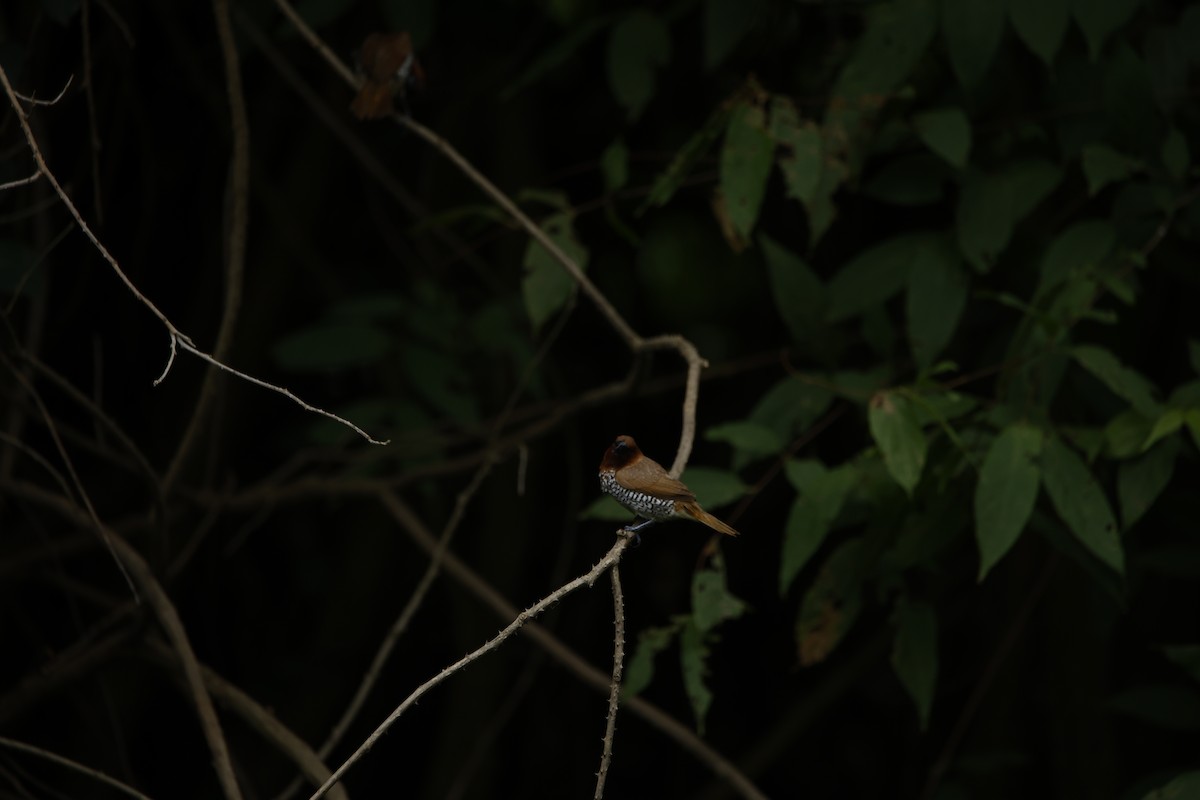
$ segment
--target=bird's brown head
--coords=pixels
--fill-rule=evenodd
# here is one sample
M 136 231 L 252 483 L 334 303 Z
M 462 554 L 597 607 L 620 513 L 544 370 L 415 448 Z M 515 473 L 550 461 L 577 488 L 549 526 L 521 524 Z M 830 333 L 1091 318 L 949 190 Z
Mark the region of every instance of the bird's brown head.
M 633 438 L 627 435 L 620 435 L 606 451 L 600 466 L 600 470 L 617 470 L 629 465 L 643 456 Z

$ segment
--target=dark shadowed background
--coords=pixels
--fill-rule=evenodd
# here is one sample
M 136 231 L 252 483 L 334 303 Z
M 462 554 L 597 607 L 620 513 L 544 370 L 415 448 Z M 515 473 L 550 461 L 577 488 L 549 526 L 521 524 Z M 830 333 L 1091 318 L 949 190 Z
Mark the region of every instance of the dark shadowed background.
M 1200 202 L 1200 4 L 1154 0 L 685 1 L 662 3 L 305 0 L 296 8 L 346 64 L 370 33 L 409 30 L 426 79 L 401 103 L 547 228 L 639 335 L 683 334 L 706 359 L 687 483 L 743 536 L 719 542 L 683 521 L 650 529 L 624 559 L 627 689 L 664 710 L 774 798 L 1142 798 L 1163 787 L 1194 792 L 1200 767 L 1200 469 Z M 156 798 L 220 797 L 213 757 L 156 614 L 133 595 L 83 506 L 140 553 L 177 609 L 198 660 L 315 748 L 327 737 L 430 561 L 379 495 L 390 491 L 436 537 L 465 497 L 450 552 L 517 609 L 528 606 L 600 559 L 625 515 L 598 501 L 596 465 L 616 434 L 632 434 L 649 455 L 669 466 L 680 440 L 684 362 L 669 350 L 637 356 L 538 244 L 438 150 L 396 120 L 359 121 L 349 111 L 354 93 L 269 1 L 235 2 L 231 14 L 248 136 L 248 161 L 237 159 L 226 64 L 211 3 L 13 0 L 0 7 L 0 60 L 49 169 L 136 287 L 202 350 L 391 441 L 380 447 L 260 386 L 220 373 L 201 405 L 206 364 L 181 351 L 160 386 L 171 337 L 79 230 L 46 178 L 3 188 L 0 208 L 0 797 L 118 797 L 117 791 L 6 744 L 16 739 L 97 769 Z M 345 778 L 352 797 L 589 797 L 599 765 L 608 695 L 521 634 L 423 697 Z M 329 764 L 335 768 L 413 689 L 508 624 L 455 573 L 438 575 Z M 735 796 L 703 761 L 629 708 L 621 709 L 608 784 L 609 798 Z M 603 674 L 612 671 L 613 608 L 607 577 L 549 609 L 541 624 Z M 275 798 L 298 774 L 291 762 L 218 696 L 217 711 L 245 797 Z M 7 95 L 0 113 L 0 184 L 36 174 L 30 148 Z

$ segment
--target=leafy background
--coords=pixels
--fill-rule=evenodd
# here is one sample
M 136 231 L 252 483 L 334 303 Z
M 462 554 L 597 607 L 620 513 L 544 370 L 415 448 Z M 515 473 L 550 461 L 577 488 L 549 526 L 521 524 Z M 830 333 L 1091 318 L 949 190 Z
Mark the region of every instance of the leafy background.
M 683 333 L 710 363 L 700 392 L 700 436 L 685 480 L 744 536 L 715 545 L 683 523 L 651 531 L 623 563 L 631 644 L 626 685 L 699 732 L 773 797 L 1136 797 L 1195 783 L 1200 739 L 1200 546 L 1195 518 L 1200 411 L 1198 88 L 1200 5 L 1149 0 L 894 0 L 882 3 L 703 0 L 657 3 L 304 0 L 297 8 L 343 59 L 373 30 L 411 30 L 429 79 L 409 107 L 545 225 L 641 334 Z M 34 376 L 100 515 L 129 537 L 161 573 L 202 659 L 313 743 L 327 732 L 427 563 L 354 481 L 391 481 L 435 531 L 448 516 L 515 390 L 495 468 L 470 503 L 453 551 L 521 607 L 590 566 L 611 544 L 613 506 L 598 501 L 593 465 L 617 432 L 668 464 L 678 439 L 682 370 L 670 356 L 636 360 L 560 269 L 442 157 L 397 125 L 354 121 L 348 92 L 268 2 L 238 3 L 237 23 L 252 142 L 250 236 L 240 318 L 230 363 L 342 414 L 392 444 L 378 449 L 252 385 L 225 379 L 199 449 L 164 495 L 162 479 L 195 404 L 203 366 L 182 359 L 158 388 L 168 336 L 116 280 L 41 182 L 0 194 L 0 277 L 5 317 L 0 472 L 0 732 L 79 759 L 160 797 L 213 797 L 216 784 L 188 702 L 147 644 L 154 634 L 96 537 L 46 510 L 30 487 L 56 493 L 63 464 L 16 372 L 31 353 L 62 379 Z M 0 9 L 0 61 L 20 91 L 46 99 L 75 76 L 63 100 L 32 115 L 47 161 L 137 285 L 200 343 L 212 340 L 221 313 L 230 113 L 210 7 L 198 4 L 18 0 Z M 429 797 L 574 796 L 591 791 L 606 701 L 521 639 L 429 695 L 349 776 L 351 792 Z M 444 577 L 420 609 L 348 740 L 357 743 L 410 689 L 496 632 L 497 618 Z M 722 796 L 724 784 L 635 716 L 620 716 L 610 796 Z M 545 621 L 555 635 L 605 671 L 611 657 L 611 601 L 600 587 L 556 607 Z M 243 725 L 227 723 L 241 778 L 259 796 L 275 796 L 293 772 Z M 7 752 L 0 767 L 11 786 L 99 797 L 95 785 Z M 23 179 L 33 168 L 9 110 L 0 181 Z M 149 475 L 96 419 L 101 408 L 146 458 Z M 120 610 L 119 639 L 101 648 L 96 626 Z M 587 393 L 630 374 L 631 387 L 596 399 Z

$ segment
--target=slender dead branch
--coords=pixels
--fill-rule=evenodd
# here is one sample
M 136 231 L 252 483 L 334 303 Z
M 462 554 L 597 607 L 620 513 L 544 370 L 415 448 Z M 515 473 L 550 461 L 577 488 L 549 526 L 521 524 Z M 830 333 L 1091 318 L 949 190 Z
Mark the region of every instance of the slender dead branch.
M 348 427 L 372 444 L 386 444 L 387 442 L 374 439 L 352 423 L 332 413 L 308 404 L 287 389 L 252 377 L 226 365 L 214 357 L 198 349 L 191 338 L 178 329 L 158 307 L 138 289 L 113 256 L 95 234 L 46 163 L 29 123 L 19 95 L 15 91 L 4 68 L 0 65 L 0 79 L 39 171 L 47 180 L 80 229 L 137 301 L 153 314 L 167 330 L 170 338 L 170 354 L 166 368 L 154 384 L 158 384 L 165 378 L 173 362 L 177 346 L 209 363 L 263 388 L 282 394 L 308 411 L 322 415 Z
M 332 773 L 320 757 L 298 736 L 286 726 L 272 713 L 239 688 L 205 665 L 201 665 L 201 674 L 207 689 L 218 702 L 240 717 L 252 728 L 298 766 L 305 777 L 314 785 L 319 785 Z M 150 640 L 148 644 L 152 655 L 158 660 L 170 663 L 174 656 L 169 646 L 160 641 Z M 336 800 L 348 800 L 348 795 L 341 786 L 330 789 L 329 795 Z
M 30 744 L 4 737 L 0 737 L 0 746 L 35 756 L 80 773 L 139 800 L 151 800 L 147 796 L 130 786 L 109 776 L 102 772 L 73 760 Z
M 692 344 L 680 334 L 646 338 L 637 333 L 606 297 L 585 274 L 581 266 L 572 258 L 506 194 L 497 187 L 447 141 L 435 132 L 406 115 L 393 114 L 394 120 L 427 142 L 456 167 L 495 203 L 508 214 L 559 263 L 597 308 L 617 334 L 633 352 L 638 353 L 656 349 L 676 349 L 684 359 L 688 368 L 687 390 L 683 407 L 683 422 L 679 447 L 670 474 L 677 477 L 686 464 L 694 442 L 696 405 L 700 371 L 706 364 Z M 357 89 L 360 81 L 294 10 L 288 0 L 276 0 L 276 5 L 301 35 L 351 88 Z
M 154 614 L 172 646 L 184 675 L 185 681 L 196 707 L 202 731 L 213 757 L 214 766 L 225 797 L 229 800 L 241 800 L 242 795 L 236 781 L 228 748 L 211 697 L 205 687 L 199 663 L 178 613 L 150 566 L 136 549 L 110 528 L 103 526 L 103 532 L 140 591 L 141 597 Z M 68 498 L 43 493 L 40 501 L 77 525 L 84 527 L 98 523 L 93 514 L 81 509 Z
M 622 706 L 659 730 L 702 763 L 746 800 L 766 800 L 765 796 L 740 769 L 697 736 L 694 731 L 645 699 L 634 696 L 622 700 Z M 542 626 L 533 621 L 520 630 L 524 634 L 577 677 L 582 683 L 608 695 L 611 688 L 611 675 L 594 667 Z M 510 620 L 520 612 L 492 586 L 452 553 L 448 551 L 444 558 L 443 570 L 462 586 L 477 597 L 502 620 Z M 436 540 L 417 515 L 392 492 L 384 490 L 377 498 L 403 531 L 426 552 L 432 552 L 436 545 Z
M 614 564 L 610 571 L 614 603 L 614 649 L 613 668 L 601 762 L 597 777 L 594 800 L 602 800 L 607 776 L 611 761 L 615 730 L 616 718 L 620 697 L 624 653 L 625 627 L 622 586 L 620 581 L 618 565 Z
M 0 352 L 0 360 L 8 369 L 25 390 L 38 409 L 74 487 L 86 509 L 89 521 L 117 565 L 135 600 L 140 600 L 137 585 L 130 574 L 128 566 L 120 556 L 118 550 L 100 519 L 66 449 L 53 419 L 35 387 L 7 357 Z
M 212 5 L 224 68 L 232 132 L 232 153 L 230 159 L 225 218 L 227 222 L 224 245 L 225 274 L 222 313 L 212 353 L 214 360 L 223 361 L 229 355 L 241 306 L 249 210 L 250 147 L 248 122 L 237 47 L 230 17 L 229 0 L 213 0 Z M 163 478 L 164 490 L 168 492 L 177 479 L 203 427 L 217 391 L 218 370 L 210 368 L 204 376 L 192 414 Z
M 498 634 L 483 645 L 444 669 L 412 692 L 332 775 L 312 796 L 309 800 L 318 800 L 356 763 L 365 755 L 400 716 L 425 694 L 449 677 L 505 642 L 524 625 L 538 616 L 547 608 L 583 586 L 592 586 L 599 577 L 618 562 L 631 541 L 627 538 L 620 536 L 606 555 L 586 573 L 561 586 L 527 609 L 517 614 L 515 619 Z
M 41 177 L 41 172 L 38 171 L 27 177 L 3 183 L 0 183 L 0 191 L 2 191 L 33 183 Z

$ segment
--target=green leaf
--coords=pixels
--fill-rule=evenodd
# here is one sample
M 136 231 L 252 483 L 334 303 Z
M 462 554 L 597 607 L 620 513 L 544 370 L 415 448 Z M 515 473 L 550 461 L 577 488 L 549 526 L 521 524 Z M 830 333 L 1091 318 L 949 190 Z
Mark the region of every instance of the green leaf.
M 537 240 L 529 239 L 524 258 L 525 275 L 523 282 L 523 295 L 527 314 L 535 334 L 552 317 L 565 306 L 575 287 L 574 281 L 562 265 Z M 587 266 L 588 252 L 576 239 L 573 228 L 573 215 L 565 212 L 551 216 L 543 222 L 542 226 L 547 235 L 584 270 Z
M 949 342 L 962 314 L 967 298 L 968 280 L 957 254 L 944 238 L 927 242 L 918 247 L 910 269 L 906 299 L 906 311 L 909 340 L 918 369 L 923 369 L 931 366 Z
M 1042 262 L 1039 284 L 1035 297 L 1041 296 L 1050 289 L 1067 280 L 1074 274 L 1091 271 L 1110 255 L 1116 243 L 1116 232 L 1109 222 L 1102 220 L 1089 220 L 1075 224 L 1056 237 L 1047 250 Z
M 1186 177 L 1190 162 L 1190 153 L 1186 137 L 1178 128 L 1172 127 L 1168 132 L 1161 149 L 1160 156 L 1164 166 L 1171 177 L 1177 181 L 1182 181 Z
M 1116 459 L 1124 459 L 1132 457 L 1142 452 L 1149 446 L 1148 439 L 1152 429 L 1152 422 L 1134 410 L 1129 409 L 1114 416 L 1106 425 L 1103 433 L 1106 456 Z
M 758 9 L 758 3 L 748 3 L 743 0 L 705 0 L 704 4 L 703 31 L 704 35 L 703 42 L 704 64 L 705 69 L 710 71 L 721 64 L 753 27 Z
M 684 687 L 694 714 L 698 733 L 703 737 L 707 713 L 712 701 L 712 692 L 707 686 L 709 649 L 705 634 L 689 619 L 682 629 L 680 637 L 680 654 Z
M 679 151 L 665 170 L 656 179 L 645 200 L 636 212 L 639 216 L 652 207 L 661 207 L 667 203 L 690 173 L 695 164 L 706 154 L 713 143 L 725 128 L 730 112 L 723 107 L 712 114 L 701 129 L 691 136 Z
M 1017 34 L 1027 47 L 1045 62 L 1050 67 L 1061 43 L 1069 22 L 1069 0 L 1008 0 L 1009 18 Z
M 728 470 L 702 467 L 689 467 L 681 477 L 684 482 L 695 495 L 702 506 L 709 510 L 729 504 L 743 497 L 748 489 L 747 485 L 738 478 L 736 474 Z
M 825 660 L 836 648 L 857 619 L 862 607 L 862 586 L 866 564 L 865 550 L 862 539 L 855 539 L 842 544 L 824 563 L 817 578 L 803 598 L 797 620 L 796 635 L 800 665 L 809 666 Z
M 658 654 L 667 648 L 678 634 L 683 625 L 675 625 L 645 629 L 639 634 L 638 641 L 633 654 L 624 672 L 624 678 L 621 688 L 622 696 L 627 698 L 638 694 L 650 684 L 654 671 L 654 660 Z
M 799 573 L 819 548 L 828 534 L 857 478 L 857 471 L 851 463 L 844 464 L 830 471 L 817 461 L 791 461 L 786 466 L 787 476 L 799 494 L 792 507 L 785 525 L 780 567 L 780 594 L 785 594 Z
M 983 78 L 994 57 L 1003 35 L 1005 23 L 1005 4 L 994 0 L 941 0 L 941 21 L 942 33 L 949 53 L 951 65 L 961 85 L 968 90 L 973 89 Z
M 738 450 L 754 456 L 774 455 L 782 451 L 786 444 L 776 433 L 766 426 L 747 420 L 741 420 L 722 424 L 711 427 L 705 433 L 705 440 L 727 442 Z
M 796 344 L 814 346 L 819 335 L 824 330 L 823 317 L 825 302 L 825 289 L 820 279 L 812 268 L 798 255 L 761 233 L 758 240 L 765 261 L 772 290 L 771 295 L 780 316 Z
M 784 178 L 788 196 L 809 203 L 815 199 L 820 183 L 823 164 L 821 134 L 815 123 L 809 120 L 801 120 L 793 103 L 789 98 L 777 95 L 772 98 L 770 129 L 771 135 L 781 148 L 777 161 Z
M 446 418 L 464 425 L 472 425 L 478 421 L 477 397 L 471 389 L 470 377 L 466 368 L 460 360 L 449 353 L 434 349 L 409 340 L 401 347 L 400 362 L 410 384 L 420 396 L 426 400 L 428 405 Z
M 718 553 L 711 559 L 711 566 L 697 571 L 694 575 L 691 588 L 692 598 L 692 621 L 700 633 L 707 633 L 726 621 L 739 617 L 747 610 L 747 603 L 728 592 L 724 560 Z
M 848 177 L 849 171 L 843 162 L 835 158 L 822 158 L 820 178 L 811 199 L 804 202 L 809 229 L 809 248 L 814 247 L 831 225 L 837 214 L 837 210 L 833 197 Z
M 1059 516 L 1079 541 L 1098 559 L 1119 574 L 1124 574 L 1124 555 L 1115 518 L 1101 487 L 1079 456 L 1057 438 L 1045 440 L 1041 464 L 1043 483 Z
M 982 582 L 990 570 L 1013 546 L 1027 525 L 1038 495 L 1040 472 L 1037 460 L 1042 446 L 1042 431 L 1023 423 L 1012 423 L 992 441 L 982 465 L 975 493 L 975 531 L 980 554 L 980 567 L 978 579 Z
M 988 272 L 1007 245 L 1011 235 L 1014 222 L 1012 214 L 1013 201 L 1012 184 L 1005 174 L 990 175 L 973 169 L 966 172 L 960 191 L 956 212 L 956 222 L 959 247 L 967 261 L 980 273 Z
M 1200 796 L 1200 770 L 1179 775 L 1166 784 L 1144 795 L 1143 800 L 1192 800 Z
M 1154 503 L 1170 481 L 1175 465 L 1175 460 L 1178 450 L 1178 439 L 1159 442 L 1144 454 L 1133 460 L 1123 462 L 1118 466 L 1117 493 L 1124 531 L 1130 529 Z
M 1053 189 L 1057 187 L 1064 177 L 1064 170 L 1056 164 L 1042 159 L 1014 159 L 1004 167 L 1003 173 L 1009 184 L 1010 209 L 1011 217 L 1014 223 L 1022 219 L 1035 209 Z
M 767 132 L 765 114 L 762 108 L 752 104 L 741 104 L 734 108 L 729 119 L 719 164 L 719 189 L 725 201 L 725 211 L 734 230 L 743 239 L 748 238 L 757 221 L 772 164 L 774 141 Z
M 938 629 L 937 620 L 932 607 L 924 603 L 902 600 L 898 605 L 896 613 L 896 629 L 891 658 L 892 667 L 916 706 L 921 731 L 927 730 L 937 683 L 938 667 Z
M 1072 7 L 1073 16 L 1084 34 L 1092 60 L 1095 61 L 1108 37 L 1124 24 L 1140 4 L 1142 0 L 1073 0 Z
M 289 335 L 273 346 L 271 354 L 280 367 L 296 373 L 333 373 L 348 369 L 365 367 L 376 364 L 388 356 L 394 345 L 393 338 L 383 330 L 362 322 L 345 322 L 329 321 L 306 328 Z
M 626 185 L 629 177 L 629 151 L 622 138 L 617 138 L 607 147 L 601 157 L 601 170 L 606 191 L 612 192 Z
M 834 399 L 832 393 L 823 387 L 816 386 L 797 376 L 786 376 L 761 397 L 747 419 L 771 429 L 781 440 L 789 441 L 796 432 L 807 430 L 829 407 Z
M 882 392 L 875 395 L 870 402 L 868 417 L 871 434 L 882 454 L 885 465 L 893 478 L 910 496 L 919 482 L 925 461 L 927 444 L 924 434 L 915 420 L 910 400 L 897 392 Z
M 1154 386 L 1139 373 L 1121 364 L 1111 352 L 1093 345 L 1078 345 L 1069 352 L 1074 359 L 1103 383 L 1110 391 L 1128 402 L 1137 411 L 1147 417 L 1155 417 L 1160 413 L 1161 407 L 1153 398 Z
M 952 107 L 924 112 L 913 117 L 914 128 L 924 143 L 934 152 L 956 168 L 961 169 L 966 166 L 971 146 L 971 130 L 970 123 L 966 115 L 960 108 Z
M 607 64 L 609 84 L 617 100 L 627 111 L 628 119 L 636 120 L 654 95 L 656 71 L 669 62 L 671 54 L 670 32 L 658 16 L 644 9 L 636 9 L 626 15 L 613 27 L 608 45 Z
M 1084 147 L 1081 152 L 1082 167 L 1089 189 L 1089 195 L 1093 196 L 1110 183 L 1121 181 L 1133 174 L 1139 167 L 1138 162 L 1104 144 L 1092 144 Z
M 873 134 L 873 123 L 881 106 L 880 99 L 890 97 L 908 78 L 925 53 L 936 31 L 936 20 L 932 0 L 898 0 L 894 2 L 869 4 L 865 12 L 865 29 L 834 83 L 822 126 L 838 144 L 837 152 L 846 154 L 846 164 L 851 174 L 856 173 L 865 153 L 864 140 Z
M 827 285 L 827 319 L 832 322 L 842 321 L 862 314 L 867 310 L 882 304 L 905 287 L 918 245 L 928 237 L 921 235 L 903 235 L 888 240 L 861 253 L 846 264 L 836 273 Z

